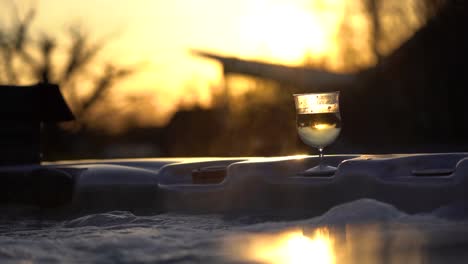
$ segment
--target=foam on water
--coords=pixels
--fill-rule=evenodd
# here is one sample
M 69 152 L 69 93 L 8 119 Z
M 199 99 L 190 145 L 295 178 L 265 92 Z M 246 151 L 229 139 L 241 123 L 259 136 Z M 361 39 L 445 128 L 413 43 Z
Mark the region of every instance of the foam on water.
M 31 261 L 35 263 L 178 263 L 245 263 L 253 260 L 243 255 L 246 251 L 246 247 L 238 247 L 258 236 L 279 234 L 293 230 L 302 230 L 305 235 L 313 234 L 315 229 L 327 227 L 334 239 L 337 252 L 348 252 L 345 258 L 338 258 L 341 263 L 370 263 L 383 260 L 387 263 L 401 263 L 408 260 L 414 263 L 465 263 L 468 259 L 468 224 L 465 205 L 454 205 L 439 209 L 427 214 L 409 215 L 390 205 L 373 200 L 364 199 L 340 205 L 317 217 L 288 221 L 253 215 L 230 217 L 219 215 L 194 215 L 162 214 L 150 216 L 137 216 L 129 212 L 119 211 L 89 215 L 66 221 L 12 220 L 0 220 L 0 263 L 18 263 Z

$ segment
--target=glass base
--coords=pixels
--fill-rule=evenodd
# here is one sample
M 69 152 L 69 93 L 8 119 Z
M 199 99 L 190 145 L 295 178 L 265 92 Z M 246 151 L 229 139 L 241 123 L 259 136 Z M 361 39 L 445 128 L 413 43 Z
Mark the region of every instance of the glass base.
M 319 165 L 316 166 L 299 173 L 300 176 L 330 176 L 334 174 L 337 170 L 337 168 L 332 166 L 319 164 L 321 165 Z

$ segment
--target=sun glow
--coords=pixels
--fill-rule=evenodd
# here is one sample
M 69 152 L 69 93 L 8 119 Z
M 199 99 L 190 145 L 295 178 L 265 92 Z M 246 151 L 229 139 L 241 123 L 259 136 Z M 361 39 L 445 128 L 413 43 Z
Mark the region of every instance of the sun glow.
M 123 81 L 116 83 L 116 88 L 110 93 L 108 102 L 117 102 L 114 107 L 122 108 L 119 104 L 129 97 L 139 97 L 147 99 L 146 103 L 127 110 L 142 109 L 145 104 L 158 106 L 144 108 L 136 121 L 141 124 L 164 125 L 175 111 L 182 107 L 190 107 L 194 105 L 211 106 L 224 87 L 223 69 L 219 63 L 194 56 L 188 51 L 197 49 L 240 58 L 294 66 L 303 65 L 306 61 L 311 64 L 316 63 L 332 69 L 335 61 L 340 64 L 337 37 L 343 15 L 344 0 L 311 1 L 307 0 L 206 0 L 188 1 L 184 0 L 162 1 L 135 0 L 130 3 L 126 1 L 113 1 L 111 6 L 106 1 L 78 0 L 63 1 L 55 0 L 36 1 L 38 6 L 37 29 L 53 35 L 57 32 L 60 41 L 67 45 L 67 32 L 63 32 L 64 25 L 72 25 L 74 20 L 82 21 L 85 32 L 88 28 L 91 36 L 110 40 L 102 51 L 100 60 L 130 67 L 136 65 L 136 73 Z M 124 119 L 115 121 L 125 115 L 112 115 L 112 123 L 117 124 Z M 27 10 L 27 1 L 14 1 L 19 3 L 20 9 Z M 247 89 L 230 89 L 242 96 Z
M 252 13 L 246 16 L 242 30 L 245 32 L 247 41 L 251 40 L 255 42 L 258 48 L 257 52 L 268 58 L 284 62 L 294 63 L 303 62 L 306 55 L 315 58 L 324 56 L 326 53 L 331 51 L 332 41 L 330 26 L 325 23 L 326 21 L 319 17 L 317 12 L 312 12 L 301 6 L 288 2 L 278 3 L 274 4 L 270 2 L 266 4 L 259 0 L 252 9 Z
M 315 230 L 311 237 L 305 236 L 301 230 L 284 233 L 275 236 L 267 235 L 256 237 L 251 242 L 247 258 L 255 262 L 265 263 L 282 264 L 317 263 L 318 264 L 330 264 L 335 263 L 335 254 L 333 246 L 334 242 L 329 233 L 328 228 L 320 228 Z

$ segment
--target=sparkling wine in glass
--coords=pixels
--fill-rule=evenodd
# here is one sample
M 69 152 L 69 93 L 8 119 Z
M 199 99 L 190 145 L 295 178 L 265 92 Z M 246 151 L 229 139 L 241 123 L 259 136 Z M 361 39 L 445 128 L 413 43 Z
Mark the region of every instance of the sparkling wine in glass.
M 339 111 L 339 92 L 332 92 L 328 93 L 317 93 L 295 94 L 294 97 L 297 117 L 296 122 L 298 133 L 302 141 L 309 146 L 319 149 L 320 164 L 301 173 L 304 175 L 325 175 L 332 174 L 336 171 L 335 167 L 330 166 L 323 164 L 323 149 L 335 141 L 341 130 L 341 119 Z

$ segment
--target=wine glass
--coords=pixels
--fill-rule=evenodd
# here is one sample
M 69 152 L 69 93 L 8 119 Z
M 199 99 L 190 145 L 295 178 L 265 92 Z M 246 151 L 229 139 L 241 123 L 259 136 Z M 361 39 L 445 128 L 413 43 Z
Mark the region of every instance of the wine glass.
M 328 175 L 332 174 L 336 171 L 336 167 L 328 166 L 323 163 L 323 149 L 327 146 L 335 141 L 341 130 L 341 119 L 339 109 L 339 92 L 319 93 L 294 94 L 297 118 L 296 123 L 299 136 L 304 143 L 319 150 L 320 164 L 301 173 L 303 175 Z

